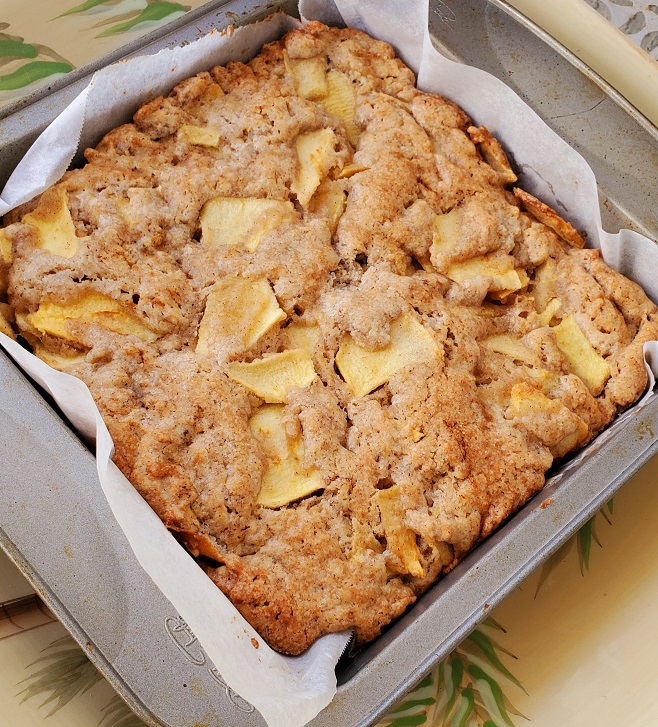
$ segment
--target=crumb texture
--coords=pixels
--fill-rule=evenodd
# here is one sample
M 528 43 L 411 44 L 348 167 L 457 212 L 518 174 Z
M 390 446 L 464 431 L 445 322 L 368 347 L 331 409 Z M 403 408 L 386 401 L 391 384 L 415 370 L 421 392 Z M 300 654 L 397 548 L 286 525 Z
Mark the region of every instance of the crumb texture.
M 543 486 L 548 468 L 591 440 L 647 386 L 641 344 L 658 336 L 657 308 L 636 285 L 610 269 L 570 224 L 522 189 L 500 144 L 447 99 L 417 91 L 414 77 L 387 45 L 358 32 L 310 24 L 267 46 L 249 64 L 230 63 L 184 81 L 168 96 L 152 100 L 85 154 L 87 161 L 34 201 L 9 214 L 0 233 L 0 329 L 21 336 L 41 359 L 86 381 L 115 440 L 116 463 L 221 589 L 274 649 L 297 655 L 323 634 L 353 628 L 360 643 L 375 637 L 437 579 Z

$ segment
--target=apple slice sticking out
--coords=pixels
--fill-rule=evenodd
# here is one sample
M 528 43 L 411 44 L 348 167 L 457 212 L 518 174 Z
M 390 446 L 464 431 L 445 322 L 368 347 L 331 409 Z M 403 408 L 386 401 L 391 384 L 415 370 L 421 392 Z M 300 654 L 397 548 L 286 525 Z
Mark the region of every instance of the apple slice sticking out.
M 609 365 L 598 353 L 590 343 L 572 315 L 567 315 L 560 323 L 552 329 L 555 334 L 557 344 L 567 360 L 570 371 L 583 380 L 594 397 L 600 394 L 611 374 Z
M 301 59 L 291 59 L 284 49 L 284 63 L 288 72 L 294 79 L 298 95 L 309 100 L 316 100 L 326 97 L 329 92 L 326 75 L 327 63 L 327 57 L 322 55 Z
M 403 574 L 409 574 L 415 577 L 423 577 L 425 573 L 420 561 L 420 553 L 416 540 L 416 533 L 404 524 L 405 510 L 400 500 L 400 490 L 399 485 L 394 485 L 386 489 L 378 491 L 374 497 L 380 511 L 381 519 L 387 543 L 387 547 L 401 562 Z
M 296 148 L 299 161 L 299 169 L 292 190 L 296 195 L 300 204 L 306 209 L 310 201 L 323 179 L 328 173 L 332 163 L 335 145 L 337 140 L 332 128 L 324 128 L 318 130 L 301 134 L 296 138 Z
M 324 179 L 320 184 L 309 204 L 309 210 L 314 213 L 327 217 L 332 234 L 334 233 L 345 208 L 347 196 L 342 184 L 340 182 L 329 179 Z
M 306 350 L 300 348 L 273 354 L 249 363 L 237 362 L 232 363 L 227 366 L 227 373 L 229 377 L 241 384 L 268 403 L 285 403 L 290 389 L 294 387 L 304 388 L 310 385 L 317 376 L 310 356 Z
M 514 183 L 518 179 L 509 162 L 508 158 L 498 140 L 492 137 L 490 133 L 486 127 L 479 127 L 471 126 L 466 130 L 472 141 L 477 145 L 484 160 L 488 164 L 499 174 L 502 181 L 506 184 Z
M 200 219 L 202 234 L 202 241 L 207 244 L 240 246 L 250 252 L 254 251 L 265 234 L 271 231 L 284 219 L 296 216 L 293 203 L 289 201 L 254 198 L 217 197 L 206 202 L 201 210 Z
M 347 75 L 337 70 L 329 70 L 326 76 L 328 91 L 328 95 L 319 102 L 328 113 L 339 118 L 344 124 L 348 138 L 353 147 L 357 146 L 360 134 L 360 130 L 355 121 L 356 93 L 352 83 Z
M 557 267 L 554 259 L 549 257 L 546 261 L 539 266 L 535 272 L 533 287 L 532 292 L 535 304 L 535 308 L 538 313 L 543 312 L 549 303 L 555 296 L 555 286 L 557 279 Z
M 390 342 L 385 348 L 373 351 L 360 347 L 349 335 L 340 347 L 336 357 L 336 363 L 339 370 L 354 396 L 364 396 L 386 382 L 396 373 L 405 367 L 434 358 L 439 359 L 440 352 L 432 333 L 427 329 L 410 313 L 404 313 L 392 323 L 390 331 Z
M 286 318 L 285 312 L 280 308 L 268 280 L 264 278 L 253 279 L 230 276 L 222 279 L 213 285 L 206 301 L 205 311 L 199 326 L 196 352 L 203 355 L 217 354 L 221 357 L 247 349 L 258 341 L 267 331 Z
M 100 293 L 88 293 L 72 303 L 64 304 L 49 302 L 41 303 L 37 311 L 28 317 L 28 323 L 42 334 L 49 334 L 73 342 L 77 340 L 70 328 L 69 323 L 77 321 L 98 324 L 111 331 L 125 335 L 134 335 L 147 342 L 157 339 L 157 334 L 147 326 L 136 316 L 126 311 L 119 302 Z
M 522 189 L 515 187 L 512 192 L 519 200 L 523 208 L 540 222 L 550 228 L 561 238 L 568 243 L 579 248 L 584 248 L 585 242 L 582 237 L 572 225 L 561 217 L 550 207 Z
M 36 228 L 38 237 L 38 247 L 60 257 L 69 258 L 73 257 L 78 249 L 78 239 L 68 205 L 68 196 L 66 190 L 61 187 L 55 187 L 44 192 L 38 206 L 31 212 L 23 216 L 22 222 Z
M 323 481 L 319 471 L 315 468 L 305 469 L 302 465 L 303 452 L 301 440 L 290 441 L 286 433 L 283 422 L 284 405 L 266 404 L 258 409 L 250 421 L 251 430 L 262 446 L 267 460 L 266 466 L 257 500 L 258 504 L 270 508 L 278 508 L 300 499 L 324 487 Z
M 370 167 L 352 163 L 352 164 L 345 165 L 337 176 L 338 179 L 349 178 L 355 175 L 364 171 L 367 171 Z

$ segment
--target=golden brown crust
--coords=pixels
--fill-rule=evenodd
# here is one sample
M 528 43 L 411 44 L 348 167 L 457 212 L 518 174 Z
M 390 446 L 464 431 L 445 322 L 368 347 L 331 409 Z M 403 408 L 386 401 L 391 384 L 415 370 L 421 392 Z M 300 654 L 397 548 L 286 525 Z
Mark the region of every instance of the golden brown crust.
M 268 46 L 249 64 L 233 63 L 199 74 L 139 109 L 133 121 L 108 133 L 95 149 L 86 150 L 87 166 L 67 173 L 51 192 L 8 216 L 0 270 L 17 328 L 43 358 L 87 382 L 116 443 L 116 463 L 244 615 L 273 647 L 297 654 L 324 633 L 353 628 L 359 643 L 372 638 L 543 485 L 547 469 L 601 431 L 646 385 L 641 342 L 658 336 L 656 307 L 639 288 L 609 269 L 595 251 L 575 249 L 583 243 L 573 228 L 530 194 L 507 188 L 516 178 L 499 143 L 451 101 L 415 90 L 413 76 L 387 45 L 359 33 L 311 23 Z
M 469 126 L 467 131 L 471 139 L 478 147 L 485 161 L 496 171 L 500 173 L 502 178 L 506 184 L 511 184 L 516 182 L 518 178 L 514 172 L 506 154 L 501 145 L 490 133 L 486 127 L 479 127 Z
M 585 242 L 582 237 L 572 225 L 561 217 L 550 207 L 529 193 L 517 187 L 513 189 L 514 194 L 520 201 L 524 209 L 545 225 L 555 231 L 557 235 L 573 246 L 580 248 L 584 248 Z

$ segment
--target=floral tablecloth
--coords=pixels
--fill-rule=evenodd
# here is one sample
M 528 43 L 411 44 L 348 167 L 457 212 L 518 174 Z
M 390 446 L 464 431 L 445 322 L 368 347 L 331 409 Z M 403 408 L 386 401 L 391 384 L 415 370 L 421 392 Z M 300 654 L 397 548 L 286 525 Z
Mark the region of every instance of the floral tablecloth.
M 0 108 L 67 73 L 181 16 L 186 12 L 203 4 L 205 0 L 185 0 L 181 3 L 164 0 L 86 0 L 79 4 L 72 0 L 3 0 L 0 4 Z
M 658 461 L 655 457 L 607 505 L 512 595 L 380 723 L 384 726 L 514 727 L 531 720 L 533 727 L 585 727 L 658 726 L 658 701 L 655 697 L 655 683 L 658 678 L 658 629 L 655 622 L 658 594 Z M 131 713 L 7 558 L 0 552 L 0 724 L 9 727 L 137 727 L 143 723 Z M 67 0 L 4 0 L 0 9 L 0 107 L 198 6 L 203 0 L 87 0 L 77 5 Z M 585 0 L 646 51 L 658 59 L 658 6 L 630 0 Z

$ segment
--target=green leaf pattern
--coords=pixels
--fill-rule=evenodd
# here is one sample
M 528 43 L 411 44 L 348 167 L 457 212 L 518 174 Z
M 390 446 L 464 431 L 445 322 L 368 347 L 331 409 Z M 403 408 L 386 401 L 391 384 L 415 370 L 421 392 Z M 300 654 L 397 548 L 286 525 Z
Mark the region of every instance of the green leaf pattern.
M 60 14 L 56 19 L 72 15 L 82 15 L 102 18 L 90 27 L 101 28 L 106 25 L 110 26 L 95 36 L 99 38 L 136 31 L 144 32 L 180 16 L 190 9 L 191 6 L 165 0 L 131 0 L 119 2 L 118 0 L 88 0 L 71 8 Z
M 42 697 L 41 708 L 51 706 L 47 716 L 52 716 L 72 700 L 82 695 L 100 682 L 103 678 L 71 636 L 67 635 L 54 641 L 42 651 L 45 654 L 27 667 L 32 672 L 17 685 L 25 685 L 19 693 L 23 702 L 33 698 Z M 114 696 L 102 710 L 102 717 L 97 727 L 144 727 L 144 723 L 135 715 L 119 696 Z
M 23 89 L 27 89 L 47 79 L 53 79 L 72 70 L 74 66 L 50 48 L 40 45 L 28 43 L 21 37 L 4 32 L 10 25 L 6 23 L 0 23 L 0 92 L 12 92 Z
M 115 696 L 103 709 L 103 716 L 98 727 L 144 727 L 144 723 L 136 716 L 119 696 Z
M 169 22 L 189 11 L 192 6 L 166 0 L 87 0 L 73 6 L 51 19 L 53 26 L 52 36 L 57 38 L 57 24 L 70 16 L 90 17 L 89 29 L 95 31 L 95 38 L 120 37 L 128 33 L 142 34 Z M 43 85 L 51 82 L 75 68 L 74 64 L 49 47 L 27 41 L 22 37 L 4 32 L 11 26 L 6 22 L 0 22 L 0 105 L 31 92 Z
M 99 37 L 123 33 L 133 30 L 144 29 L 150 25 L 156 26 L 160 21 L 165 20 L 169 21 L 183 14 L 188 8 L 177 3 L 167 2 L 161 2 L 157 0 L 150 3 L 136 15 L 120 23 L 116 24 L 99 34 Z
M 45 707 L 52 704 L 48 717 L 58 711 L 74 698 L 92 687 L 101 680 L 101 676 L 76 643 L 69 635 L 54 641 L 44 650 L 45 654 L 30 665 L 28 669 L 36 669 L 18 685 L 28 683 L 19 693 L 22 697 L 22 701 L 45 695 L 45 699 L 40 706 Z
M 406 727 L 412 725 L 426 725 L 430 727 L 482 727 L 487 724 L 497 727 L 514 727 L 511 715 L 523 717 L 514 707 L 504 692 L 504 688 L 523 689 L 521 683 L 504 664 L 499 654 L 508 652 L 493 640 L 489 634 L 493 631 L 501 631 L 501 626 L 489 618 L 481 628 L 477 629 L 424 679 L 413 692 L 380 723 L 379 727 Z
M 34 61 L 25 64 L 16 70 L 0 77 L 0 91 L 20 89 L 35 83 L 46 78 L 66 73 L 72 70 L 72 65 L 53 61 Z
M 576 546 L 581 572 L 583 576 L 589 571 L 592 548 L 592 543 L 596 543 L 599 547 L 603 547 L 596 530 L 597 525 L 603 519 L 607 525 L 612 525 L 613 505 L 613 500 L 610 500 L 598 513 L 583 525 L 579 531 L 546 560 L 541 569 L 535 596 L 539 593 L 541 588 L 560 562 L 564 560 L 569 552 Z

